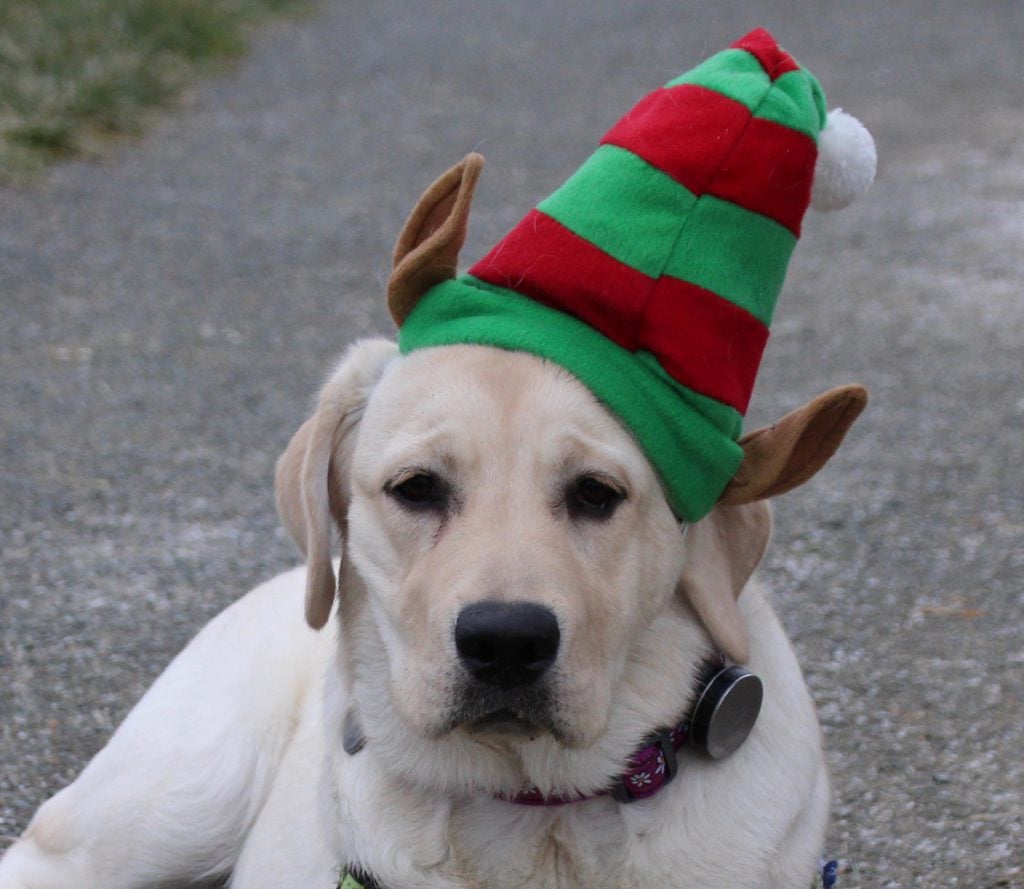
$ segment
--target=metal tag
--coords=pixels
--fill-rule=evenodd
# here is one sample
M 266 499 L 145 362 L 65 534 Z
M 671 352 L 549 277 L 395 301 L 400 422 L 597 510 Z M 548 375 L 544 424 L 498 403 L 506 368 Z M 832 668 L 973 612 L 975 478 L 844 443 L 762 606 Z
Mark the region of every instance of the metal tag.
M 725 758 L 737 750 L 745 741 L 757 720 L 763 698 L 763 685 L 757 676 L 738 666 L 729 666 L 717 672 L 705 686 L 694 708 L 689 741 L 691 746 L 715 759 Z

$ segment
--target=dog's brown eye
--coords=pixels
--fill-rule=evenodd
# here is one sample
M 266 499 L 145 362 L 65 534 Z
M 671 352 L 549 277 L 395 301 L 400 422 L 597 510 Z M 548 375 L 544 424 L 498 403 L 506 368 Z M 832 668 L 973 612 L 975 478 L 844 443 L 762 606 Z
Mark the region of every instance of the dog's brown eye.
M 587 515 L 597 517 L 608 517 L 623 498 L 623 494 L 608 484 L 592 476 L 584 476 L 577 480 L 569 493 L 568 502 L 571 510 Z
M 447 488 L 441 480 L 432 474 L 424 472 L 418 472 L 390 488 L 389 492 L 404 505 L 416 508 L 434 508 L 444 506 L 447 499 Z

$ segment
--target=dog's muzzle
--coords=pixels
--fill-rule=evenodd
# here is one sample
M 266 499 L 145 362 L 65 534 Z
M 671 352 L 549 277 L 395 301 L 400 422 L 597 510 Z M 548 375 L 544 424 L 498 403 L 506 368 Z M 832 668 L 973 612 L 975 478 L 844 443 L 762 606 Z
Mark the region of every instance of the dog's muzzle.
M 559 656 L 560 633 L 557 617 L 548 607 L 533 603 L 510 603 L 489 601 L 470 604 L 460 611 L 454 629 L 455 646 L 466 675 L 457 721 L 473 730 L 513 734 L 521 734 L 549 724 L 550 702 L 547 682 L 542 681 Z

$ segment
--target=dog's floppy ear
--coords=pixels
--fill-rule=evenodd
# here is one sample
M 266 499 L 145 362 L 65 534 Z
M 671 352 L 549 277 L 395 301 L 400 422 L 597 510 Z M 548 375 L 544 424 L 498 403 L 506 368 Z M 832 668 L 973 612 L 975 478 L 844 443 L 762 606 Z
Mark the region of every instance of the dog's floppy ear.
M 845 435 L 867 403 L 867 391 L 859 385 L 849 385 L 826 392 L 772 426 L 754 431 L 740 439 L 744 454 L 740 468 L 709 515 L 687 529 L 687 562 L 679 585 L 718 647 L 734 662 L 744 663 L 749 655 L 749 642 L 736 600 L 764 554 L 770 536 L 771 514 L 766 498 L 779 495 L 809 480 L 837 450 Z
M 771 510 L 767 501 L 756 501 L 749 504 L 733 506 L 717 505 L 708 516 L 686 529 L 686 562 L 678 588 L 694 609 L 713 640 L 729 659 L 736 663 L 745 663 L 749 657 L 749 644 L 745 627 L 739 612 L 736 600 L 764 555 L 771 534 Z
M 276 466 L 275 487 L 279 512 L 285 526 L 307 558 L 308 566 L 305 610 L 307 623 L 316 630 L 328 621 L 337 585 L 331 560 L 332 520 L 343 530 L 349 497 L 348 463 L 354 440 L 354 432 L 370 394 L 390 360 L 397 354 L 397 347 L 389 341 L 376 339 L 360 341 L 351 346 L 321 391 L 315 412 L 297 431 Z
M 858 385 L 848 385 L 827 391 L 802 407 L 788 414 L 773 426 L 755 430 L 739 440 L 745 454 L 739 469 L 727 486 L 718 503 L 731 505 L 746 503 L 779 495 L 808 481 L 835 453 L 848 430 L 866 406 L 868 398 L 866 389 Z
M 431 287 L 455 276 L 458 256 L 466 237 L 471 202 L 484 161 L 481 155 L 471 152 L 464 159 L 440 176 L 425 192 L 410 215 L 397 241 L 393 258 L 393 269 L 388 282 L 388 305 L 396 324 L 400 327 L 422 294 Z

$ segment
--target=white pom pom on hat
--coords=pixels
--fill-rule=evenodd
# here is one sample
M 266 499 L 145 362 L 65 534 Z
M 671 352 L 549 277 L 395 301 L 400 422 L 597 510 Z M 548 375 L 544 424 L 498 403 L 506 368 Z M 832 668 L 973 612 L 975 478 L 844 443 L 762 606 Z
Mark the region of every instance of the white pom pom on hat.
M 818 148 L 819 152 L 814 175 L 811 206 L 816 210 L 825 211 L 843 209 L 868 189 L 875 177 L 877 158 L 874 140 L 870 133 L 859 120 L 837 108 L 828 112 L 825 126 L 819 135 Z

